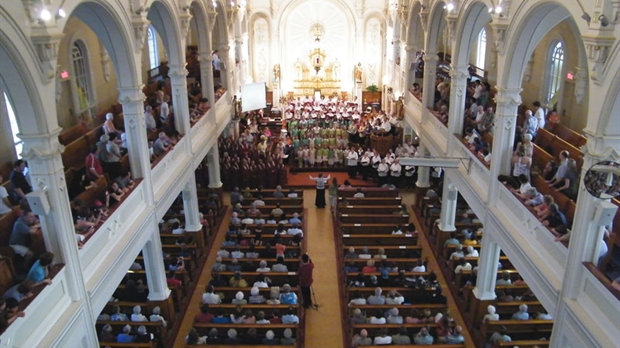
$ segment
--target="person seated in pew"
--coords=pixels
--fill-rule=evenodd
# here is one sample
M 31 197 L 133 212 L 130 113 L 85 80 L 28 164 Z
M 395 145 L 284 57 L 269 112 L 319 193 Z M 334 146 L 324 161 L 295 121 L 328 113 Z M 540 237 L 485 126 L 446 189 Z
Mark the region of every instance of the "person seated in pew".
M 392 230 L 391 234 L 395 235 L 399 235 L 403 234 L 403 232 L 400 225 L 396 225 L 395 229 L 393 230 Z
M 288 272 L 288 268 L 287 267 L 284 263 L 284 258 L 280 257 L 278 257 L 276 261 L 276 264 L 274 264 L 271 270 L 273 272 Z
M 110 320 L 113 321 L 129 321 L 129 320 L 126 314 L 122 313 L 120 307 L 118 306 L 114 306 L 113 310 L 113 314 L 110 316 Z
M 382 295 L 382 288 L 378 287 L 374 289 L 374 294 L 368 297 L 367 302 L 368 304 L 373 305 L 381 305 L 385 304 L 386 300 L 385 296 Z
M 262 288 L 269 288 L 271 285 L 271 280 L 263 274 L 259 274 L 256 278 L 255 283 L 254 281 L 253 287 Z
M 444 337 L 444 342 L 448 344 L 461 344 L 465 342 L 465 339 L 462 333 L 463 330 L 461 326 L 457 326 L 453 329 L 455 330 Z
M 228 330 L 226 339 L 224 339 L 223 343 L 229 345 L 237 345 L 242 342 L 240 340 L 237 336 L 237 331 L 234 329 L 232 328 Z
M 561 212 L 557 204 L 554 203 L 549 206 L 549 214 L 546 219 L 542 221 L 543 226 L 556 229 L 560 226 L 568 226 L 568 223 L 565 214 Z
M 373 315 L 368 319 L 368 323 L 371 324 L 386 324 L 386 319 L 384 315 L 384 313 L 381 309 L 377 309 Z
M 204 294 L 202 296 L 202 303 L 205 304 L 219 304 L 223 301 L 219 295 L 215 294 L 215 289 L 212 285 L 208 285 L 206 289 Z
M 241 224 L 243 225 L 254 224 L 256 223 L 254 218 L 252 216 L 248 215 L 241 220 Z
M 229 263 L 227 266 L 227 270 L 230 272 L 241 272 L 242 267 L 241 266 L 239 263 L 237 258 L 233 258 L 230 265 Z
M 133 307 L 133 313 L 131 316 L 131 321 L 134 322 L 143 322 L 148 321 L 147 317 L 142 314 L 141 313 L 141 306 L 137 305 Z
M 418 309 L 414 308 L 412 308 L 409 313 L 404 319 L 405 324 L 417 324 L 422 323 L 421 319 L 420 319 L 422 316 Z
M 221 308 L 219 308 L 216 314 L 212 320 L 213 323 L 220 324 L 230 324 L 231 322 L 230 318 L 224 314 L 224 310 Z
M 146 343 L 150 342 L 154 339 L 154 335 L 153 334 L 148 332 L 145 326 L 139 326 L 136 333 L 134 342 L 139 343 Z
M 119 176 L 115 179 L 115 181 L 121 189 L 125 192 L 127 192 L 134 188 L 134 182 L 131 178 L 131 172 L 127 172 Z
M 105 192 L 106 199 L 106 203 L 105 206 L 108 207 L 115 205 L 117 203 L 121 202 L 122 198 L 123 197 L 125 193 L 119 186 L 116 182 L 113 182 L 110 186 Z
M 352 314 L 353 314 L 350 320 L 351 320 L 351 324 L 366 324 L 368 320 L 368 319 L 364 313 L 358 308 L 354 309 Z
M 460 245 L 460 241 L 459 241 L 455 232 L 453 232 L 450 234 L 450 238 L 445 241 L 444 243 L 444 247 Z
M 511 337 L 507 334 L 508 329 L 504 326 L 501 326 L 498 332 L 494 332 L 489 339 L 489 342 L 495 345 L 497 345 L 502 342 L 510 342 L 512 341 Z
M 253 219 L 250 217 L 244 218 L 242 221 L 242 223 L 251 224 L 261 225 L 265 224 L 265 220 L 262 216 L 261 212 L 259 211 L 256 215 L 254 219 Z
M 281 199 L 279 198 L 284 198 L 284 193 L 282 191 L 282 187 L 281 185 L 277 185 L 275 190 L 273 194 L 273 197 L 276 198 Z
M 241 224 L 241 219 L 239 218 L 239 214 L 237 212 L 233 212 L 230 219 L 230 224 L 233 225 L 237 225 Z
M 32 266 L 28 272 L 27 279 L 31 280 L 34 284 L 33 287 L 36 287 L 42 284 L 48 284 L 48 285 L 52 283 L 49 272 L 50 272 L 50 267 L 54 258 L 54 254 L 49 252 L 44 252 L 39 258 Z
M 243 324 L 243 306 L 242 308 L 240 304 L 238 304 L 234 312 L 230 314 L 230 322 L 234 324 Z
M 254 237 L 250 239 L 250 252 L 254 252 L 254 246 L 262 246 L 264 243 L 262 239 L 262 233 L 263 235 L 262 229 L 262 225 L 258 225 L 260 226 L 257 226 L 254 232 Z M 258 254 L 259 253 L 255 253 L 257 256 L 251 257 L 247 255 L 251 255 L 249 251 L 247 254 L 246 252 L 246 257 L 251 258 L 258 258 Z
M 242 252 L 240 247 L 243 246 L 241 242 L 239 240 L 240 237 L 242 239 L 241 241 L 243 241 L 243 238 L 240 236 L 242 235 L 238 235 L 237 238 L 237 244 L 235 249 L 232 253 L 231 251 L 231 256 L 233 259 L 237 259 L 244 258 L 245 254 Z
M 357 259 L 358 257 L 358 256 L 355 252 L 355 248 L 353 247 L 349 247 L 347 253 L 345 255 L 345 259 Z
M 264 223 L 269 224 L 277 224 L 276 218 L 272 215 L 269 215 L 267 218 L 266 222 Z
M 298 224 L 296 223 L 294 223 L 291 228 L 288 229 L 286 233 L 289 235 L 300 235 L 302 238 L 303 236 L 303 231 L 300 229 Z
M 524 204 L 527 205 L 535 207 L 543 203 L 543 195 L 540 193 L 538 191 L 535 187 L 530 187 L 526 192 Z
M 226 270 L 226 265 L 222 263 L 222 257 L 218 256 L 216 258 L 216 262 L 214 263 L 212 267 L 212 271 L 221 272 L 225 272 Z
M 370 259 L 372 257 L 369 252 L 369 250 L 367 246 L 363 246 L 362 248 L 362 252 L 357 256 L 361 259 Z
M 459 263 L 456 267 L 454 271 L 454 274 L 460 274 L 464 271 L 469 271 L 472 269 L 472 265 L 463 257 L 461 257 L 459 261 Z
M 425 327 L 421 329 L 419 333 L 414 336 L 414 343 L 417 345 L 432 345 L 434 341 L 434 337 L 429 334 L 429 328 Z
M 254 286 L 251 290 L 251 295 L 249 298 L 248 302 L 251 304 L 262 304 L 266 302 L 266 300 L 263 295 L 260 295 L 260 292 L 258 287 Z
M 373 273 L 377 272 L 377 268 L 375 266 L 375 261 L 373 260 L 368 260 L 366 266 L 365 265 L 362 269 L 362 273 L 368 274 L 369 273 Z
M 392 305 L 400 305 L 404 303 L 405 301 L 404 296 L 394 289 L 393 289 L 389 291 L 387 297 L 386 295 L 386 300 L 385 304 Z
M 243 305 L 247 304 L 247 300 L 244 299 L 244 295 L 242 291 L 238 291 L 235 296 L 236 297 L 232 299 L 231 304 L 238 305 Z
M 479 257 L 479 253 L 477 249 L 470 245 L 471 246 L 467 246 L 467 254 L 464 256 L 467 257 Z
M 282 345 L 295 345 L 296 343 L 296 338 L 294 338 L 292 337 L 293 333 L 291 329 L 289 328 L 288 328 L 284 330 L 283 335 L 285 337 L 281 338 L 280 343 Z
M 12 298 L 20 302 L 33 297 L 35 295 L 31 292 L 34 286 L 34 281 L 26 279 L 21 282 L 11 287 L 6 291 L 2 297 L 5 300 Z
M 185 340 L 188 345 L 202 345 L 207 344 L 207 336 L 203 336 L 203 337 L 199 336 L 195 328 L 191 328 Z
M 500 320 L 499 314 L 496 313 L 496 309 L 494 306 L 490 305 L 487 307 L 487 311 L 488 313 L 483 317 L 482 322 L 483 323 L 485 323 L 491 321 L 496 321 Z
M 502 272 L 501 278 L 500 278 L 496 281 L 496 285 L 511 285 L 512 283 L 510 273 L 506 271 Z
M 210 345 L 214 345 L 221 344 L 223 340 L 219 336 L 219 334 L 217 328 L 210 328 L 208 336 L 204 336 L 205 342 L 204 344 Z
M 537 320 L 552 320 L 553 318 L 550 314 L 543 312 L 539 312 L 535 314 L 534 318 Z
M 297 224 L 300 225 L 302 221 L 299 217 L 299 213 L 293 213 L 293 216 L 290 220 L 289 218 L 289 223 L 293 224 Z
M 275 333 L 271 330 L 270 330 L 266 332 L 265 337 L 262 341 L 262 344 L 265 345 L 279 345 L 280 343 L 280 339 L 275 337 Z
M 379 248 L 377 252 L 378 253 L 373 256 L 374 259 L 387 259 L 387 255 L 385 255 L 385 249 L 383 248 Z
M 407 345 L 411 344 L 411 340 L 408 334 L 406 329 L 403 325 L 402 327 L 400 327 L 397 334 L 396 335 L 392 335 L 392 344 L 397 345 Z
M 241 324 L 256 324 L 256 318 L 253 314 L 251 309 L 246 309 L 242 317 L 241 318 Z
M 449 260 L 453 260 L 452 261 L 461 259 L 461 258 L 465 257 L 465 255 L 463 251 L 463 248 L 461 244 L 457 244 L 456 246 L 455 244 L 455 251 L 450 255 Z
M 534 206 L 535 213 L 536 211 L 538 218 L 539 216 L 539 221 L 543 221 L 544 220 L 549 216 L 550 212 L 549 208 L 551 204 L 555 203 L 553 196 L 547 194 L 543 196 L 543 203 L 535 207 Z
M 257 330 L 254 328 L 250 328 L 245 335 L 244 334 L 241 340 L 241 344 L 246 345 L 259 345 L 262 343 L 262 339 L 257 335 Z
M 194 323 L 211 323 L 214 317 L 210 312 L 209 314 L 209 305 L 207 304 L 203 304 L 200 309 L 200 313 L 196 314 L 194 318 Z
M 373 343 L 375 345 L 388 345 L 392 344 L 392 337 L 388 336 L 388 332 L 387 328 L 381 328 L 381 329 L 378 336 L 374 338 Z
M 286 314 L 282 316 L 282 324 L 299 324 L 299 318 L 296 314 L 296 312 L 294 308 L 293 307 L 289 307 Z
M 233 205 L 233 209 L 232 212 L 237 214 L 235 217 L 240 219 L 240 217 L 244 217 L 246 215 L 241 204 L 242 203 L 237 203 Z M 233 216 L 231 214 L 231 225 L 232 223 L 232 218 Z
M 386 320 L 388 324 L 403 324 L 404 319 L 400 314 L 399 316 L 399 312 L 398 308 L 392 308 L 392 309 L 388 311 L 388 316 Z
M 135 336 L 131 334 L 131 326 L 129 325 L 125 325 L 122 330 L 122 333 L 117 334 L 117 342 L 120 343 L 131 343 L 135 342 Z
M 568 165 L 570 155 L 568 151 L 564 150 L 559 153 L 558 158 L 560 163 L 556 170 L 555 174 L 551 180 L 545 180 L 549 187 L 560 187 L 566 177 L 567 172 L 569 164 Z
M 269 267 L 267 267 L 267 261 L 265 260 L 261 260 L 259 264 L 259 268 L 256 269 L 256 272 L 263 273 L 267 272 L 271 272 L 271 268 Z
M 284 284 L 282 287 L 282 292 L 280 295 L 280 300 L 282 304 L 296 305 L 298 300 L 297 297 L 296 293 L 292 292 L 291 293 L 291 288 L 289 284 Z
M 519 307 L 519 311 L 513 314 L 512 317 L 513 320 L 529 320 L 530 318 L 528 311 L 527 313 L 528 307 L 526 304 L 521 304 Z
M 372 340 L 369 336 L 368 338 L 368 333 L 366 329 L 362 329 L 359 334 L 354 335 L 352 339 L 351 346 L 354 347 L 370 345 L 374 344 Z
M 117 336 L 113 334 L 113 329 L 111 325 L 107 324 L 105 324 L 102 328 L 102 329 L 99 335 L 99 341 L 102 342 L 114 342 L 117 340 Z

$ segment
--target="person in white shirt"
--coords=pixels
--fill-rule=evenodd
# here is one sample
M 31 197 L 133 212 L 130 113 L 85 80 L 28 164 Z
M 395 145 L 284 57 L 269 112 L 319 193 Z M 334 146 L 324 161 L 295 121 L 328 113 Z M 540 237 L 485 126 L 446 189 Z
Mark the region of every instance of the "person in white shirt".
M 382 310 L 378 309 L 377 308 L 376 314 L 370 317 L 369 322 L 371 324 L 386 324 L 386 318 L 385 318 L 383 313 Z
M 265 272 L 269 272 L 272 270 L 268 267 L 267 266 L 267 262 L 265 260 L 261 260 L 259 264 L 259 268 L 255 271 L 260 273 Z
M 399 158 L 396 158 L 393 163 L 390 167 L 391 182 L 393 186 L 399 187 L 400 185 L 400 180 L 402 173 L 402 168 L 399 162 Z
M 4 186 L 0 186 L 0 216 L 4 215 L 8 213 L 12 210 L 12 205 L 9 199 L 9 197 L 8 192 Z M 3 182 L 3 177 L 0 173 L 0 182 Z
M 202 303 L 205 304 L 220 304 L 221 300 L 220 296 L 214 293 L 214 287 L 210 285 L 208 285 L 206 291 L 202 297 Z
M 315 181 L 316 183 L 316 189 L 315 206 L 318 208 L 324 208 L 326 204 L 325 197 L 325 187 L 331 176 L 329 175 L 325 178 L 323 177 L 323 173 L 319 173 L 318 177 L 309 176 L 310 180 Z
M 145 122 L 147 130 L 147 132 L 151 132 L 157 128 L 157 125 L 153 115 L 152 106 L 148 105 L 145 108 L 145 112 L 144 114 L 145 118 Z
M 356 189 L 356 193 L 352 196 L 355 198 L 364 198 L 365 196 L 363 192 L 362 193 L 362 189 L 363 188 L 359 187 Z
M 389 166 L 387 163 L 385 157 L 380 164 L 379 163 L 377 170 L 378 174 L 378 182 L 379 186 L 382 186 L 386 184 L 389 171 Z
M 392 337 L 388 336 L 388 332 L 387 328 L 381 328 L 380 332 L 380 336 L 375 337 L 373 341 L 374 346 L 375 345 L 388 345 L 392 344 Z
M 454 272 L 455 274 L 459 274 L 463 272 L 464 271 L 469 271 L 472 269 L 472 265 L 463 258 L 461 258 L 460 261 L 459 265 L 455 268 Z
M 141 306 L 137 305 L 133 307 L 133 313 L 131 316 L 131 321 L 136 322 L 145 322 L 149 320 L 145 316 L 141 314 Z
M 368 152 L 365 152 L 360 159 L 360 171 L 362 175 L 363 180 L 367 180 L 368 177 L 370 173 L 369 169 L 371 168 L 370 163 L 371 165 L 371 159 L 370 155 L 372 155 Z
M 416 266 L 412 269 L 412 272 L 426 272 L 426 268 L 422 259 L 418 259 Z
M 490 305 L 487 308 L 488 314 L 486 314 L 483 318 L 483 323 L 490 321 L 496 321 L 500 320 L 499 314 L 496 314 L 496 309 L 494 306 Z
M 354 178 L 357 174 L 357 168 L 359 155 L 358 154 L 352 146 L 350 150 L 347 154 L 347 158 L 348 174 L 349 178 Z
M 300 234 L 302 238 L 303 236 L 303 231 L 299 228 L 298 224 L 294 223 L 292 227 L 287 230 L 287 234 L 290 235 L 295 235 Z
M 544 110 L 541 106 L 541 103 L 538 101 L 534 101 L 533 104 L 535 111 L 534 115 L 538 121 L 538 129 L 544 129 L 546 123 Z
M 288 198 L 298 198 L 298 195 L 292 187 L 289 191 L 289 193 L 287 195 Z
M 171 233 L 177 235 L 184 234 L 185 232 L 184 228 L 182 228 L 178 222 L 175 222 L 172 227 L 172 229 Z
M 392 232 L 392 234 L 403 234 L 403 232 L 400 225 L 396 225 L 395 229 Z
M 151 323 L 152 322 L 161 322 L 163 327 L 167 327 L 167 323 L 165 319 L 160 315 L 161 311 L 160 307 L 157 306 L 153 308 L 152 313 L 153 313 L 149 318 Z
M 160 119 L 163 123 L 164 122 L 167 120 L 170 113 L 169 106 L 170 97 L 167 95 L 165 95 L 162 103 L 160 106 Z
M 479 257 L 479 252 L 472 246 L 468 246 L 467 248 L 467 252 L 466 257 Z

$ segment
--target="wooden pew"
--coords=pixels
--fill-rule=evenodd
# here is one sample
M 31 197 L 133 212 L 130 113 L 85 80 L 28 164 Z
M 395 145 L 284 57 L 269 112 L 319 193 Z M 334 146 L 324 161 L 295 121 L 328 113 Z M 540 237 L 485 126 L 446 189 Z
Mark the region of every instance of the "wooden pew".
M 527 339 L 527 337 L 539 338 L 544 336 L 548 337 L 550 335 L 553 325 L 553 320 L 501 320 L 497 321 L 490 321 L 481 325 L 481 332 L 483 337 L 488 338 L 494 332 L 499 331 L 502 326 L 505 326 L 509 335 L 517 339 Z
M 580 148 L 588 142 L 586 137 L 563 125 L 559 124 L 549 124 L 548 127 L 550 132 L 567 142 L 574 145 L 575 147 Z
M 284 198 L 267 197 L 263 197 L 263 201 L 269 206 L 274 206 L 279 203 L 282 206 L 303 206 L 303 197 L 293 198 L 284 197 Z M 242 206 L 248 208 L 254 200 L 254 198 L 249 198 L 242 201 Z
M 107 347 L 116 348 L 114 347 L 133 348 L 143 348 L 141 347 L 150 348 L 156 348 L 157 346 L 157 341 L 152 341 L 148 343 L 129 343 L 107 342 L 99 342 L 99 346 L 102 348 Z
M 528 313 L 538 313 L 546 312 L 546 310 L 539 301 L 514 301 L 512 302 L 498 302 L 494 305 L 498 311 L 496 313 L 500 315 L 500 318 L 510 319 L 514 313 L 518 312 L 520 304 L 526 304 L 528 307 Z
M 241 272 L 242 278 L 246 280 L 249 285 L 252 280 L 256 279 L 259 274 L 265 275 L 267 277 L 271 279 L 274 286 L 283 286 L 284 284 L 288 284 L 292 287 L 297 286 L 299 281 L 297 273 L 298 272 Z M 227 272 L 220 272 L 221 277 L 227 280 L 233 277 L 234 272 L 225 271 Z
M 168 327 L 172 327 L 176 319 L 176 313 L 175 313 L 171 296 L 169 298 L 163 301 L 132 302 L 119 301 L 117 302 L 108 302 L 105 308 L 109 314 L 111 313 L 111 309 L 116 306 L 120 307 L 123 313 L 132 313 L 133 307 L 140 306 L 142 310 L 142 314 L 148 318 L 153 312 L 153 308 L 158 307 L 161 309 L 161 316 L 165 318 L 168 323 Z
M 347 246 L 355 246 L 378 245 L 385 245 L 408 246 L 417 245 L 417 235 L 409 235 L 401 234 L 403 235 L 381 234 L 343 234 L 343 244 Z
M 391 234 L 396 228 L 396 223 L 393 224 L 389 223 L 340 223 L 340 231 L 345 234 Z M 401 230 L 404 230 L 404 225 L 401 225 Z
M 413 257 L 410 255 L 422 255 L 423 246 L 412 246 L 408 245 L 396 246 L 383 246 L 369 245 L 365 247 L 367 247 L 369 254 L 374 255 L 378 253 L 379 248 L 383 249 L 389 261 L 393 257 Z M 349 246 L 343 246 L 343 256 L 348 252 Z M 361 253 L 363 247 L 354 247 L 357 254 Z M 344 259 L 345 264 L 350 259 Z
M 528 348 L 541 347 L 539 348 L 549 347 L 551 341 L 547 340 L 515 340 L 517 341 L 507 342 L 501 342 L 496 345 L 492 346 L 494 348 L 505 347 L 509 347 L 511 348 L 516 346 L 522 348 Z
M 365 197 L 361 198 L 349 197 L 351 198 L 346 198 L 346 202 L 350 205 L 356 206 L 379 205 L 401 205 L 402 201 L 402 197 Z M 339 203 L 343 201 L 343 197 L 338 197 Z
M 89 149 L 89 145 L 85 137 L 81 137 L 66 146 L 64 151 L 61 156 L 65 169 L 74 168 L 80 170 L 84 168 L 86 158 L 90 152 Z
M 359 206 L 349 205 L 345 206 L 341 204 L 338 208 L 339 212 L 343 214 L 397 214 L 401 211 L 401 207 L 398 205 L 377 205 Z
M 363 187 L 362 191 L 366 197 L 399 197 L 399 193 L 398 190 L 392 190 L 384 188 L 368 187 Z M 347 199 L 352 198 L 355 193 L 357 193 L 357 189 L 353 188 L 349 189 L 338 189 L 338 197 L 347 197 Z
M 433 344 L 431 345 L 425 345 L 422 347 L 429 348 L 463 348 L 466 346 L 463 344 Z M 357 347 L 360 348 L 378 348 L 385 347 L 385 345 L 361 345 Z M 413 346 L 411 345 L 389 345 L 389 347 L 394 348 L 410 348 Z M 409 336 L 418 332 L 408 332 Z
M 102 327 L 107 324 L 113 328 L 113 332 L 118 333 L 122 332 L 122 328 L 127 325 L 132 326 L 132 332 L 136 332 L 139 326 L 145 326 L 148 332 L 156 335 L 154 336 L 161 338 L 162 340 L 166 338 L 168 332 L 166 326 L 165 328 L 161 322 L 143 322 L 121 321 L 103 321 L 99 320 L 96 322 L 97 330 L 99 333 Z
M 396 225 L 397 224 L 407 224 L 409 221 L 409 215 L 385 214 L 375 214 L 371 215 L 365 214 L 340 214 L 339 219 L 341 223 L 388 223 Z

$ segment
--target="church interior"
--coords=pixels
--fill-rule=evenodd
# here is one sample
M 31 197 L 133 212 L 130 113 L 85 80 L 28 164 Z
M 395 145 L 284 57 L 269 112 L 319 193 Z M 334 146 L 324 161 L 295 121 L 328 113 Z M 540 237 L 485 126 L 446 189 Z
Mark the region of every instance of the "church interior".
M 201 346 L 374 347 L 381 346 L 482 347 L 617 347 L 620 334 L 620 81 L 620 0 L 547 0 L 24 0 L 0 2 L 0 323 L 0 347 L 197 347 Z M 259 84 L 258 92 L 241 93 L 250 84 Z M 247 106 L 257 97 L 261 107 Z

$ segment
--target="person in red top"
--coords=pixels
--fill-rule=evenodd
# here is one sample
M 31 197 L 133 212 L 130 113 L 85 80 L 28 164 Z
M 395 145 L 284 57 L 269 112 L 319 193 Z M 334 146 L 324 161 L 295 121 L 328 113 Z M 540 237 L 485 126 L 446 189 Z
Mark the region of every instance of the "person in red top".
M 179 280 L 175 278 L 175 272 L 173 271 L 169 271 L 167 274 L 167 285 L 172 288 L 176 287 L 180 287 L 182 284 L 183 283 Z
M 86 175 L 91 181 L 95 181 L 103 175 L 103 170 L 100 162 L 98 156 L 99 148 L 95 146 L 91 147 L 89 155 L 85 158 L 85 167 Z
M 303 307 L 306 309 L 313 307 L 311 296 L 311 288 L 313 281 L 313 273 L 314 265 L 311 260 L 307 253 L 302 256 L 302 261 L 298 272 L 299 278 L 299 284 L 301 288 L 302 295 L 303 301 Z
M 209 308 L 209 304 L 203 304 L 200 309 L 200 313 L 195 316 L 194 321 L 196 323 L 211 323 L 214 316 L 208 312 Z

